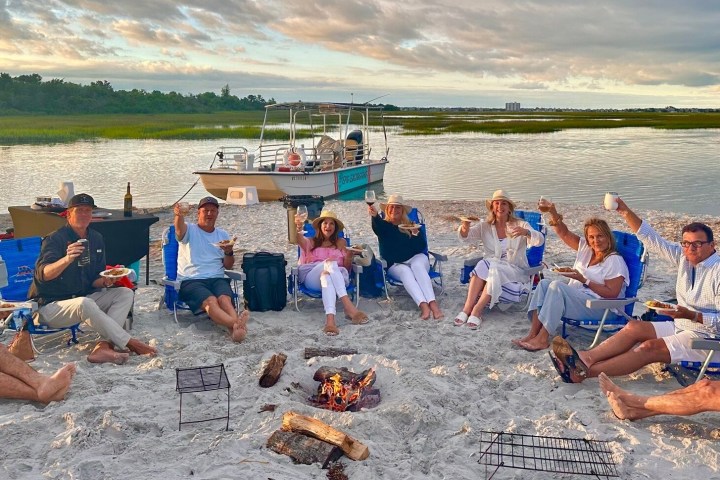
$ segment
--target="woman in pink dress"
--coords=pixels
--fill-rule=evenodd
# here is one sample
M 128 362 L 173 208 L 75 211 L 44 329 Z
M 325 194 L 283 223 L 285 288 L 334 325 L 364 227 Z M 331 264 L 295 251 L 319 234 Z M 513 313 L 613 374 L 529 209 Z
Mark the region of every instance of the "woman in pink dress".
M 322 298 L 326 316 L 325 334 L 331 336 L 337 335 L 339 331 L 336 325 L 336 299 L 339 298 L 343 306 L 346 318 L 350 319 L 354 325 L 367 323 L 368 318 L 365 313 L 357 309 L 348 296 L 346 288 L 349 283 L 349 273 L 352 268 L 352 255 L 346 248 L 346 240 L 339 236 L 344 227 L 343 223 L 339 220 L 334 212 L 327 210 L 323 210 L 318 218 L 312 221 L 312 225 L 316 232 L 314 237 L 308 238 L 303 235 L 303 220 L 296 216 L 295 220 L 298 233 L 297 239 L 301 252 L 299 261 L 298 280 L 309 288 L 322 291 Z

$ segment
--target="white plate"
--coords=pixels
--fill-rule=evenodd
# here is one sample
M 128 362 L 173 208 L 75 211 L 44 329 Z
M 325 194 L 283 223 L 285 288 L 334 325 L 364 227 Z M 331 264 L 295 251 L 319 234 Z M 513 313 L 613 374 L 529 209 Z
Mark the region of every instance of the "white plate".
M 411 226 L 407 226 L 402 224 L 397 227 L 401 230 L 409 231 L 418 230 L 420 229 L 420 224 L 415 224 Z
M 556 274 L 566 277 L 570 277 L 571 275 L 575 275 L 579 272 L 574 271 L 574 270 L 570 272 L 559 271 L 554 268 L 552 268 L 551 271 Z
M 107 278 L 114 279 L 118 279 L 126 276 L 132 271 L 128 268 L 114 268 L 100 272 L 100 276 Z M 115 271 L 120 271 L 123 273 L 112 273 Z
M 644 302 L 644 306 L 649 309 L 655 310 L 659 313 L 676 311 L 678 309 L 674 306 L 669 308 L 665 307 L 655 307 L 651 306 L 646 302 Z M 665 303 L 667 302 L 662 302 Z
M 708 326 L 701 323 L 695 322 L 689 319 L 680 318 L 676 318 L 674 321 L 676 328 L 687 331 L 691 331 L 712 337 L 720 337 L 720 332 L 718 332 L 714 329 Z
M 472 223 L 480 221 L 479 217 L 473 216 L 472 218 L 469 216 L 460 215 L 459 217 L 458 217 L 461 222 L 468 222 Z
M 364 250 L 361 248 L 354 247 L 350 246 L 352 247 L 346 247 L 346 249 L 352 253 L 356 253 L 359 254 L 363 252 Z
M 93 218 L 106 218 L 112 216 L 112 212 L 102 212 L 98 211 L 100 212 L 93 212 L 92 215 Z
M 31 304 L 28 302 L 5 302 L 0 300 L 0 305 L 11 305 L 7 306 L 0 307 L 0 312 L 13 311 L 21 309 L 31 308 Z
M 222 248 L 226 246 L 234 246 L 236 241 L 232 240 L 230 242 L 225 244 L 221 244 L 220 242 L 213 243 L 212 245 L 218 248 Z

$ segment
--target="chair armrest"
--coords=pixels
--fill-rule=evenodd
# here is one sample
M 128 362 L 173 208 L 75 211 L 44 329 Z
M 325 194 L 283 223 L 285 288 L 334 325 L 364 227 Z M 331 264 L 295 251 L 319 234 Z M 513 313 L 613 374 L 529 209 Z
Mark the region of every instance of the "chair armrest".
M 483 259 L 484 257 L 482 256 L 478 256 L 480 257 L 475 257 L 468 259 L 464 260 L 464 263 L 463 263 L 465 267 L 475 267 L 479 261 Z
M 232 280 L 237 281 L 243 281 L 247 278 L 245 274 L 246 273 L 233 270 L 225 270 L 225 275 Z
M 353 273 L 359 274 L 363 272 L 363 266 L 358 264 L 353 263 L 351 268 Z
M 599 309 L 609 309 L 625 307 L 625 306 L 638 300 L 637 298 L 618 298 L 616 299 L 590 299 L 586 300 L 586 305 L 588 308 Z
M 524 270 L 526 274 L 531 276 L 540 273 L 545 267 L 542 265 L 541 265 L 534 267 L 530 267 Z
M 296 276 L 298 275 L 299 271 L 299 267 L 297 266 L 292 266 L 290 270 L 291 275 Z
M 440 262 L 447 261 L 448 259 L 447 255 L 437 253 L 430 251 L 428 251 L 428 254 L 432 256 L 435 260 Z
M 377 257 L 378 261 L 380 262 L 383 269 L 387 269 L 388 267 L 388 265 L 386 260 L 380 257 Z
M 181 281 L 177 280 L 170 280 L 168 277 L 164 276 L 160 281 L 160 285 L 167 286 L 172 286 L 174 289 L 179 291 L 181 283 Z
M 704 339 L 696 338 L 691 340 L 691 348 L 699 350 L 720 350 L 720 339 L 715 340 L 711 339 Z

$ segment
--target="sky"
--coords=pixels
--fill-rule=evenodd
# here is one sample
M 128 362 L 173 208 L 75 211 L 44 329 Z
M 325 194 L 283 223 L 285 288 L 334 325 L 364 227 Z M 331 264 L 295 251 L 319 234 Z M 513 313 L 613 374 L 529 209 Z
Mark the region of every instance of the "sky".
M 46 80 L 59 79 L 85 85 L 98 80 L 108 81 L 117 90 L 174 91 L 183 94 L 217 92 L 228 84 L 231 94 L 241 97 L 251 94 L 282 101 L 375 101 L 402 106 L 470 107 L 503 108 L 506 102 L 520 102 L 523 108 L 548 107 L 569 108 L 720 107 L 720 2 L 709 0 L 604 0 L 600 1 L 522 0 L 174 0 L 0 0 L 0 71 L 14 76 L 37 73 Z

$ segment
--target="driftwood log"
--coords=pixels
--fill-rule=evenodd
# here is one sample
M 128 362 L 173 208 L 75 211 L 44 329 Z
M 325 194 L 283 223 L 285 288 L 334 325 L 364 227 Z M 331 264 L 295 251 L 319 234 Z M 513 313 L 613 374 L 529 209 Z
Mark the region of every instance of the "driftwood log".
M 358 353 L 356 349 L 352 349 L 334 348 L 330 347 L 326 348 L 320 348 L 306 347 L 304 353 L 304 358 L 309 359 L 318 356 L 335 357 L 345 355 L 353 355 Z
M 267 447 L 278 453 L 289 456 L 299 463 L 305 464 L 320 463 L 323 468 L 340 458 L 343 454 L 342 450 L 338 447 L 334 445 L 300 433 L 276 430 L 267 441 Z
M 287 356 L 281 352 L 273 355 L 265 367 L 259 381 L 260 386 L 266 388 L 270 387 L 276 384 L 282 372 Z
M 372 376 L 367 386 L 369 387 L 373 385 L 375 381 L 374 369 L 368 369 L 358 374 L 351 371 L 344 367 L 339 368 L 322 366 L 315 373 L 313 377 L 314 381 L 323 382 L 328 380 L 335 375 L 339 375 L 342 383 L 347 384 L 356 384 L 369 375 Z
M 367 446 L 346 434 L 330 426 L 319 420 L 290 411 L 284 414 L 283 418 L 282 429 L 286 431 L 300 432 L 337 446 L 352 460 L 363 460 L 369 457 L 369 450 Z

